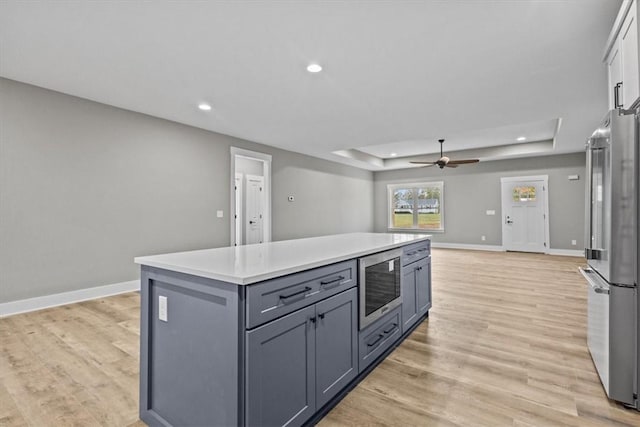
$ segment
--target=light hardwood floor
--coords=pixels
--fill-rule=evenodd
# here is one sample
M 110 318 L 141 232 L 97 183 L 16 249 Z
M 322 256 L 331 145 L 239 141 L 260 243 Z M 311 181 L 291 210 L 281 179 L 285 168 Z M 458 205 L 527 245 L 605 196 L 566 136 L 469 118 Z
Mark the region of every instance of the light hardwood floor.
M 609 402 L 604 395 L 586 347 L 586 285 L 577 271 L 582 259 L 529 254 L 467 251 L 438 249 L 433 251 L 433 307 L 427 320 L 319 423 L 322 427 L 359 425 L 420 426 L 640 426 L 640 413 Z M 114 297 L 0 319 L 0 426 L 106 425 L 111 426 L 143 425 L 137 420 L 139 300 L 137 292 Z

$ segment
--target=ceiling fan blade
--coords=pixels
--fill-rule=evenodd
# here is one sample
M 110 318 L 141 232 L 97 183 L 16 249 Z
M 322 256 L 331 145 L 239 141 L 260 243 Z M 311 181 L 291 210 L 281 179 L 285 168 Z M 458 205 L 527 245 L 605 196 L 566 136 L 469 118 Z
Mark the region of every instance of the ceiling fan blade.
M 410 161 L 411 164 L 416 164 L 426 166 L 432 166 L 436 164 L 436 162 L 432 162 L 416 161 Z
M 468 159 L 464 160 L 451 160 L 447 163 L 450 164 L 458 165 L 463 164 L 468 164 L 475 163 L 479 162 L 479 159 Z
M 444 166 L 446 166 L 447 167 L 452 168 L 456 168 L 459 166 L 455 164 L 452 164 L 452 162 L 450 162 Z

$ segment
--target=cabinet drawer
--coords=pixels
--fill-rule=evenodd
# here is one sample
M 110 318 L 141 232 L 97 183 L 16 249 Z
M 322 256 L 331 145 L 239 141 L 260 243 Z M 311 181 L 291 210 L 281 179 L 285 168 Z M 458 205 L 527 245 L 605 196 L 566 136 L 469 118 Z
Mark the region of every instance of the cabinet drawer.
M 430 255 L 430 241 L 428 240 L 406 246 L 403 248 L 402 263 L 402 267 Z
M 375 360 L 400 338 L 402 325 L 401 320 L 401 306 L 395 309 L 366 329 L 360 332 L 359 339 L 359 372 L 361 372 Z
M 272 320 L 355 286 L 357 282 L 357 260 L 350 260 L 344 262 L 301 272 L 252 285 L 248 285 L 246 296 L 247 329 L 253 328 Z

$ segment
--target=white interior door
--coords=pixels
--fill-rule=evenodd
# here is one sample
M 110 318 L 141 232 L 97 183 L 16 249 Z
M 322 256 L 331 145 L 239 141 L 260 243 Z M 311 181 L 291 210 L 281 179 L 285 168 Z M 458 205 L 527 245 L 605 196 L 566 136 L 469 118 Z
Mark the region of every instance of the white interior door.
M 243 241 L 243 199 L 244 177 L 242 173 L 236 173 L 235 176 L 235 217 L 235 232 L 236 240 L 235 245 L 241 245 Z
M 535 180 L 527 179 L 521 180 L 503 178 L 502 183 L 503 245 L 504 249 L 510 251 L 536 252 L 545 253 L 547 249 L 547 243 L 548 217 L 546 209 L 547 197 L 546 193 L 547 189 L 546 180 Z
M 263 186 L 264 188 L 264 178 L 260 176 L 246 175 L 246 194 L 245 198 L 246 202 L 245 207 L 245 244 L 261 243 L 264 241 L 263 230 L 264 195 Z

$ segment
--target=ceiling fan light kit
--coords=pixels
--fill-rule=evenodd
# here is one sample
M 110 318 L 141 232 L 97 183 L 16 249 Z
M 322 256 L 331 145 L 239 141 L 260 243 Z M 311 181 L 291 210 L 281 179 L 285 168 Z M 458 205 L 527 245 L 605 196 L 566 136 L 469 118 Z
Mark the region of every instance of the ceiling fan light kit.
M 425 166 L 431 166 L 436 165 L 440 167 L 440 169 L 444 169 L 444 167 L 455 168 L 462 164 L 470 164 L 479 162 L 479 159 L 450 160 L 452 159 L 443 155 L 443 147 L 444 139 L 439 139 L 440 147 L 441 158 L 434 162 L 416 161 L 411 161 L 410 164 L 417 164 Z

